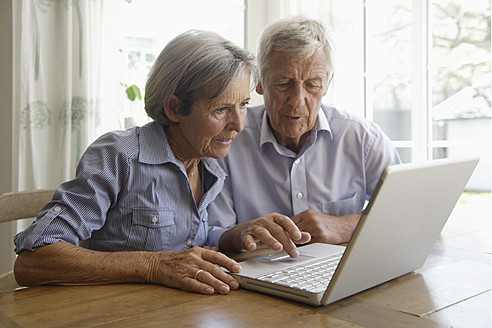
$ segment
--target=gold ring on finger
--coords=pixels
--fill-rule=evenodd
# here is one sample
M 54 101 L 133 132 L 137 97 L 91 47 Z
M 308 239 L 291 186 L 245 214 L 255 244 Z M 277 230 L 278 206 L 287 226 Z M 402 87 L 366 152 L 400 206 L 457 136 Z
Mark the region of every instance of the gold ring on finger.
M 203 271 L 205 270 L 200 269 L 195 273 L 194 278 L 195 280 L 199 280 L 196 278 L 198 278 L 198 274 Z

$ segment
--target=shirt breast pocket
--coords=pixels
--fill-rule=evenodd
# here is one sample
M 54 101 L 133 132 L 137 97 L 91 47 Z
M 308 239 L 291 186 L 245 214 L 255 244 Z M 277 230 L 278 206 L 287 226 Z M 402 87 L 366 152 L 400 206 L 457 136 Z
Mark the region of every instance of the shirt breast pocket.
M 323 213 L 328 215 L 335 216 L 341 216 L 360 213 L 362 211 L 364 203 L 364 199 L 360 197 L 356 192 L 350 197 L 343 199 L 338 200 L 325 203 L 322 205 L 322 209 Z
M 171 239 L 175 236 L 176 231 L 174 219 L 174 209 L 160 209 L 156 210 L 142 209 L 132 209 L 132 222 L 127 247 L 129 250 L 138 251 L 164 251 L 168 250 Z

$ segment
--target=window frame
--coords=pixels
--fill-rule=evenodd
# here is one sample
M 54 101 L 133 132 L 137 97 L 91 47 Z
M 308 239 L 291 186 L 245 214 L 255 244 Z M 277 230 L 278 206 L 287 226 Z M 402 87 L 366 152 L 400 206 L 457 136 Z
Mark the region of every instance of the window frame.
M 429 21 L 431 13 L 430 0 L 412 0 L 412 12 L 413 16 L 412 31 L 412 57 L 413 61 L 412 78 L 412 99 L 410 128 L 411 134 L 410 140 L 391 140 L 395 148 L 410 149 L 412 162 L 424 161 L 433 159 L 433 149 L 443 147 L 461 147 L 469 145 L 471 142 L 456 140 L 433 140 L 432 93 L 432 84 L 430 74 L 431 61 L 430 52 L 432 48 L 431 39 L 431 33 Z M 269 22 L 288 16 L 300 6 L 301 0 L 245 0 L 245 33 L 246 47 L 256 54 L 258 38 L 262 28 Z M 354 97 L 359 97 L 363 108 L 355 109 L 355 113 L 360 115 L 371 121 L 375 120 L 374 115 L 371 86 L 368 79 L 367 48 L 368 33 L 366 11 L 368 0 L 358 1 L 352 0 L 352 6 L 357 8 L 358 13 L 354 13 L 354 19 L 362 18 L 363 23 L 357 25 L 363 44 L 363 53 L 361 57 L 363 69 L 360 71 L 363 88 L 354 88 Z M 252 98 L 252 103 L 262 103 L 260 96 L 255 94 Z

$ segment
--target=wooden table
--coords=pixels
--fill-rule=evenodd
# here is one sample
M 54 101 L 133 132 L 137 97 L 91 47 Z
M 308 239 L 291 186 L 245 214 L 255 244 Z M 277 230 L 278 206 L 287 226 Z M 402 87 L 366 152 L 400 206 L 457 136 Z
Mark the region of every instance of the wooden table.
M 469 213 L 464 205 L 455 210 L 427 261 L 421 269 L 369 290 L 327 306 L 313 307 L 247 290 L 235 291 L 228 295 L 207 296 L 161 286 L 142 284 L 123 284 L 92 286 L 50 286 L 20 289 L 0 294 L 0 327 L 210 327 L 327 327 L 491 327 L 491 233 L 490 206 L 479 213 Z

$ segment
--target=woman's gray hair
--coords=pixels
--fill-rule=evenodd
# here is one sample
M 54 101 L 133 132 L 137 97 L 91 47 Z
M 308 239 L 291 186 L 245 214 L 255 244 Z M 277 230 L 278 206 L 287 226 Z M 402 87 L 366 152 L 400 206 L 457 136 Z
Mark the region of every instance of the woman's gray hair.
M 263 80 L 265 71 L 268 67 L 270 58 L 272 51 L 282 52 L 294 57 L 310 57 L 317 49 L 324 49 L 328 59 L 327 63 L 328 77 L 334 72 L 335 64 L 335 50 L 330 31 L 319 21 L 301 16 L 296 16 L 278 20 L 266 26 L 263 30 L 260 37 L 258 48 L 257 60 L 260 68 L 261 78 Z
M 145 109 L 149 117 L 164 125 L 173 123 L 166 115 L 163 108 L 165 101 L 173 94 L 181 100 L 181 115 L 186 115 L 190 113 L 193 102 L 206 91 L 210 99 L 217 97 L 228 88 L 245 69 L 250 73 L 251 89 L 252 91 L 258 82 L 258 69 L 254 55 L 231 42 L 216 33 L 198 30 L 190 30 L 176 37 L 167 44 L 156 60 L 149 74 L 145 89 Z

